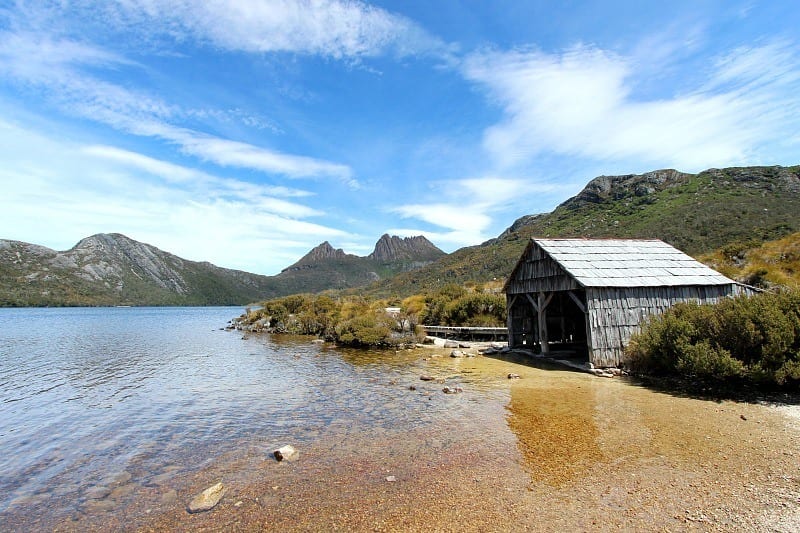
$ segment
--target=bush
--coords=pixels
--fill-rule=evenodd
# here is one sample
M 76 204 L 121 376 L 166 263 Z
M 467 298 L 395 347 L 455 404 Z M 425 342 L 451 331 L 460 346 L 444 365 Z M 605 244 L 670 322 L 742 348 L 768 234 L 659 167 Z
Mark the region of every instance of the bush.
M 693 303 L 680 303 L 661 315 L 652 317 L 644 324 L 642 330 L 632 338 L 626 350 L 625 363 L 632 371 L 644 373 L 656 372 L 683 374 L 719 380 L 742 376 L 754 381 L 782 385 L 800 385 L 800 294 L 791 292 L 779 293 L 763 293 L 755 296 L 727 299 L 715 305 L 700 305 Z
M 367 314 L 358 316 L 337 324 L 335 328 L 336 338 L 339 343 L 347 345 L 362 346 L 375 346 L 389 344 L 389 340 L 391 336 L 391 329 L 385 319 L 374 314 Z

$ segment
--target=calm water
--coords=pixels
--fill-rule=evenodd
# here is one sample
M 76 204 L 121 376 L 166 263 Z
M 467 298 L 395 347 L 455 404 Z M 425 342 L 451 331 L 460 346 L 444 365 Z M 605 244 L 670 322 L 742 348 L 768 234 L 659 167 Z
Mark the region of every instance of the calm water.
M 300 444 L 317 439 L 346 440 L 349 433 L 368 431 L 398 434 L 430 424 L 445 424 L 454 417 L 485 416 L 503 424 L 502 401 L 497 403 L 497 409 L 466 414 L 452 405 L 467 402 L 461 395 L 426 401 L 424 389 L 411 394 L 403 383 L 417 383 L 422 370 L 419 354 L 335 350 L 304 338 L 280 339 L 221 330 L 228 320 L 243 311 L 236 308 L 91 308 L 83 309 L 0 309 L 0 512 L 43 503 L 53 516 L 73 511 L 89 487 L 106 484 L 133 470 L 139 483 L 145 485 L 169 464 L 198 469 L 235 446 L 274 446 L 289 442 Z M 505 394 L 475 375 L 472 389 L 485 391 L 483 398 Z M 469 371 L 458 376 L 460 382 L 470 382 Z

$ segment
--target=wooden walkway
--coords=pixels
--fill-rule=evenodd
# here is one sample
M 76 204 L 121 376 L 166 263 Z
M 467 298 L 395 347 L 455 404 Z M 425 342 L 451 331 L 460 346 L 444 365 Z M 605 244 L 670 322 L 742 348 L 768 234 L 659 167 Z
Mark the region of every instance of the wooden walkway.
M 439 326 L 432 326 L 422 325 L 427 335 L 446 338 L 453 338 L 473 340 L 506 340 L 508 336 L 508 329 L 505 327 L 461 327 Z

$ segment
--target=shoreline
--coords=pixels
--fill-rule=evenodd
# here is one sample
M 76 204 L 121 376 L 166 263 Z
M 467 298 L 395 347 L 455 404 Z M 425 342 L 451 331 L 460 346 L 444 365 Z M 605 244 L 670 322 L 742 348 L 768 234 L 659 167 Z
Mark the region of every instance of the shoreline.
M 451 358 L 447 347 L 424 348 L 407 355 L 414 373 L 382 384 L 397 398 L 410 398 L 422 405 L 446 405 L 448 413 L 438 425 L 410 428 L 390 425 L 365 431 L 353 420 L 335 419 L 313 440 L 297 445 L 301 457 L 295 462 L 278 462 L 269 454 L 280 444 L 265 437 L 230 443 L 230 450 L 215 457 L 198 457 L 201 468 L 189 471 L 166 465 L 151 483 L 135 484 L 141 473 L 134 468 L 107 487 L 118 499 L 105 498 L 46 529 L 64 530 L 211 531 L 284 530 L 288 531 L 381 530 L 426 531 L 547 531 L 621 529 L 794 531 L 800 528 L 800 478 L 796 469 L 800 454 L 800 408 L 697 399 L 642 388 L 627 378 L 599 380 L 588 374 L 523 364 L 522 356 Z M 194 496 L 219 481 L 228 489 L 219 504 L 209 511 L 190 515 L 185 508 Z M 427 385 L 419 380 L 418 370 L 464 386 L 463 394 L 443 395 L 439 383 Z M 30 528 L 32 516 L 18 516 L 29 521 L 5 523 Z M 511 371 L 521 378 L 506 379 Z

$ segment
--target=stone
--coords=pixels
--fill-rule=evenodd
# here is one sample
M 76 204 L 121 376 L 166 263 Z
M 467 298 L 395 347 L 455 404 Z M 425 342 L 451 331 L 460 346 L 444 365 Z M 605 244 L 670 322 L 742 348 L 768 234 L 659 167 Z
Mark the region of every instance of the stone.
M 311 341 L 313 342 L 311 343 L 316 344 L 323 344 L 326 342 L 322 339 L 315 339 Z
M 463 392 L 463 390 L 460 386 L 448 387 L 450 386 L 446 386 L 442 389 L 445 394 L 454 394 Z
M 391 476 L 387 476 L 386 479 L 387 482 L 396 482 L 396 477 L 392 475 Z
M 102 499 L 106 497 L 111 493 L 111 489 L 106 486 L 95 486 L 87 491 L 86 496 L 87 499 Z
M 450 357 L 457 358 L 461 358 L 465 356 L 464 352 L 463 352 L 459 350 L 454 350 L 450 352 Z
M 508 379 L 520 379 L 520 375 L 515 373 L 509 373 L 507 376 Z
M 174 503 L 177 499 L 177 491 L 173 489 L 166 491 L 160 498 L 161 503 L 166 505 Z
M 212 509 L 217 505 L 227 491 L 222 483 L 218 483 L 206 489 L 195 497 L 189 504 L 186 510 L 190 513 L 195 513 L 204 512 Z
M 278 449 L 273 452 L 273 455 L 278 462 L 285 460 L 290 462 L 295 461 L 299 458 L 299 451 L 295 449 L 292 445 L 285 445 Z
M 444 342 L 444 348 L 459 348 L 460 346 L 459 342 L 453 341 L 449 341 L 449 340 Z
M 420 380 L 425 381 L 434 381 L 435 379 L 435 377 L 427 375 L 422 375 L 421 377 L 420 375 Z
M 470 349 L 471 347 L 471 345 L 467 343 L 461 342 L 459 342 L 458 345 L 459 348 Z

